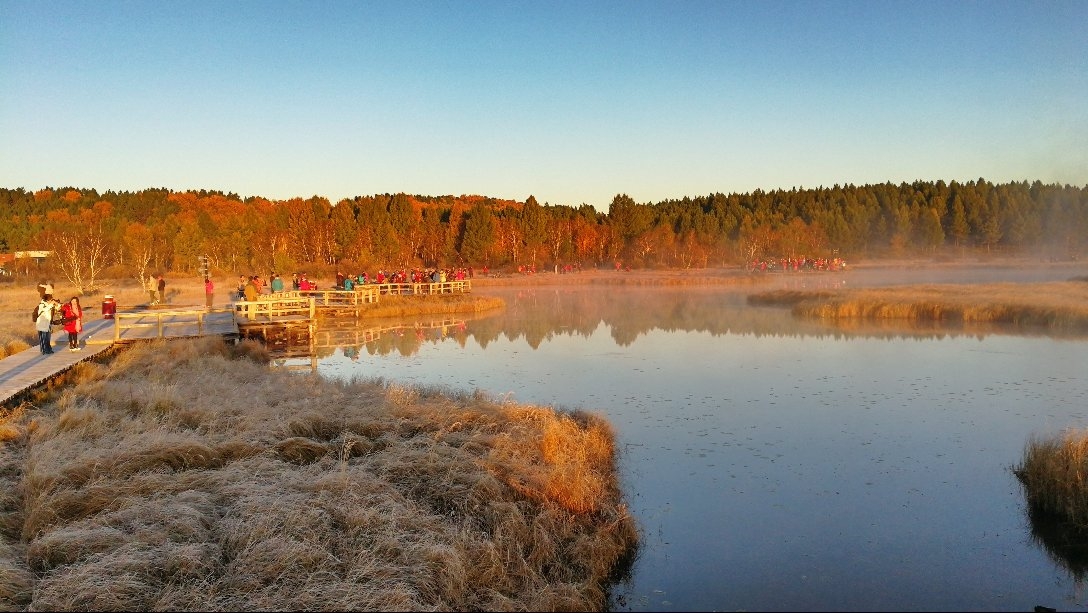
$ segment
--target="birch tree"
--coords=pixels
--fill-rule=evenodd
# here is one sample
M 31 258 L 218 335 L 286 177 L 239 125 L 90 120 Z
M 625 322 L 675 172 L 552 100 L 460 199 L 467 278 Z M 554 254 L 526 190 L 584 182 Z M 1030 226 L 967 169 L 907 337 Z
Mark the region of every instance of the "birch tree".
M 67 280 L 83 295 L 95 289 L 97 279 L 108 263 L 108 244 L 105 226 L 111 212 L 111 205 L 103 200 L 88 209 L 84 209 L 74 216 L 64 209 L 60 209 L 47 213 L 47 242 L 51 247 L 53 252 L 52 256 Z

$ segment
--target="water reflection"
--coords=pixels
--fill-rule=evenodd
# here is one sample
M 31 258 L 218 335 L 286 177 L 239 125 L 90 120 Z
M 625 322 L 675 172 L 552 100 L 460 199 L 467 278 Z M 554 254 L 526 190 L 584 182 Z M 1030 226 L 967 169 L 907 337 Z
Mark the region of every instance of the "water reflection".
M 1067 571 L 1073 582 L 1072 591 L 1069 597 L 1076 603 L 1081 603 L 1086 578 L 1088 578 L 1088 529 L 1041 513 L 1029 507 L 1027 514 L 1031 528 L 1031 540 L 1045 552 L 1050 559 Z
M 612 604 L 616 609 L 903 610 L 1027 610 L 1036 604 L 1069 604 L 1070 578 L 1033 543 L 1024 520 L 1024 501 L 1009 466 L 1018 460 L 1028 437 L 1083 424 L 1088 403 L 1088 344 L 1041 337 L 936 329 L 837 329 L 794 319 L 786 309 L 746 306 L 744 293 L 709 289 L 544 288 L 505 292 L 504 312 L 430 328 L 413 321 L 333 348 L 333 335 L 312 368 L 328 378 L 378 378 L 512 396 L 514 401 L 584 408 L 605 413 L 617 431 L 624 488 L 642 531 L 644 543 L 627 582 L 616 587 Z
M 450 340 L 463 347 L 470 342 L 484 348 L 499 338 L 511 341 L 523 339 L 532 349 L 558 336 L 589 338 L 602 326 L 608 329 L 615 344 L 624 348 L 653 331 L 676 332 L 705 332 L 717 337 L 730 334 L 760 337 L 805 337 L 839 339 L 869 338 L 884 339 L 940 339 L 962 337 L 982 339 L 991 334 L 1009 334 L 1082 338 L 1084 334 L 998 324 L 896 320 L 847 320 L 825 321 L 795 318 L 783 307 L 752 307 L 746 304 L 746 293 L 734 290 L 699 288 L 679 290 L 570 287 L 491 291 L 508 301 L 504 312 L 434 318 L 425 316 L 409 321 L 402 319 L 369 321 L 359 325 L 353 320 L 322 320 L 312 340 L 298 334 L 288 339 L 270 339 L 270 347 L 278 357 L 329 357 L 338 349 L 355 361 L 361 355 L 414 355 L 424 344 Z

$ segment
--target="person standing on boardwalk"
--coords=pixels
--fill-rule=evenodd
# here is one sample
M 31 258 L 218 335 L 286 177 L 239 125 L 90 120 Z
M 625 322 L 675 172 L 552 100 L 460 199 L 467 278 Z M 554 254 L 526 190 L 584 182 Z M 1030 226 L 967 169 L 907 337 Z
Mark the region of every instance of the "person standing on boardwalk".
M 36 310 L 35 325 L 38 333 L 40 349 L 42 354 L 46 355 L 54 353 L 51 342 L 51 333 L 53 322 L 59 303 L 53 299 L 51 292 L 43 295 L 39 304 Z
M 166 283 L 163 274 L 160 273 L 158 276 L 157 284 L 158 298 L 159 303 L 165 303 L 165 291 Z
M 153 306 L 157 303 L 156 296 L 156 290 L 157 286 L 156 281 L 154 275 L 149 275 L 147 281 L 146 288 L 149 294 L 149 306 Z
M 78 336 L 83 328 L 83 313 L 78 297 L 73 296 L 62 308 L 62 318 L 64 330 L 68 333 L 68 342 L 70 351 L 79 351 Z
M 205 287 L 206 303 L 206 309 L 209 310 L 212 308 L 213 300 L 214 289 L 214 285 L 210 277 L 205 277 L 204 282 Z
M 258 300 L 260 293 L 256 275 L 250 277 L 249 281 L 244 288 L 244 297 L 246 302 L 249 303 L 246 307 L 246 312 L 247 318 L 251 320 L 255 318 L 256 310 L 256 305 L 252 303 Z
M 282 277 L 277 274 L 273 274 L 271 282 L 271 289 L 272 293 L 279 293 L 284 291 L 284 283 Z

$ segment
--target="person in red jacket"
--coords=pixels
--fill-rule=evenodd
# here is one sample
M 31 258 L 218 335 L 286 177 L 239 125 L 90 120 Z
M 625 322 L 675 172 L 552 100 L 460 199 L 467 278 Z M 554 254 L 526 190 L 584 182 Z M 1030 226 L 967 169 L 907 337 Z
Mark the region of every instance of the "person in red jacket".
M 73 296 L 69 301 L 62 306 L 62 314 L 63 328 L 68 333 L 69 351 L 80 351 L 81 349 L 78 344 L 78 336 L 83 328 L 83 312 L 78 297 Z

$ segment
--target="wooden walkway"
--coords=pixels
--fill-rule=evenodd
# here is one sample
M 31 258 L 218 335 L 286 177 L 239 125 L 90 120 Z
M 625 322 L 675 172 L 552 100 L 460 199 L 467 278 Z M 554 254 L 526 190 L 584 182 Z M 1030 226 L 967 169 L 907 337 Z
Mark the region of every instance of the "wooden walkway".
M 37 345 L 0 360 L 0 405 L 5 404 L 25 392 L 65 372 L 78 363 L 92 358 L 110 349 L 114 344 L 156 338 L 191 337 L 209 335 L 236 335 L 238 331 L 232 307 L 223 307 L 207 311 L 201 306 L 118 312 L 114 319 L 98 319 L 87 322 L 80 336 L 81 351 L 73 352 L 68 350 L 67 335 L 60 327 L 54 329 L 52 340 L 55 354 L 43 355 Z
M 449 281 L 444 283 L 379 284 L 360 286 L 350 291 L 327 290 L 264 295 L 254 302 L 241 301 L 208 310 L 201 306 L 176 306 L 169 308 L 118 311 L 113 319 L 97 319 L 88 322 L 80 336 L 81 351 L 72 352 L 67 349 L 67 334 L 57 327 L 52 336 L 55 354 L 44 356 L 36 345 L 16 354 L 0 359 L 0 406 L 80 363 L 102 353 L 115 344 L 155 338 L 172 338 L 217 335 L 230 337 L 249 336 L 264 338 L 271 326 L 306 329 L 311 347 L 321 343 L 313 338 L 317 314 L 322 311 L 337 315 L 350 311 L 359 316 L 362 305 L 377 303 L 380 295 L 419 295 L 465 293 L 471 291 L 471 281 Z M 352 340 L 372 338 L 381 331 L 371 328 L 358 334 Z
M 0 359 L 0 406 L 24 392 L 66 371 L 81 361 L 87 360 L 109 349 L 112 345 L 112 322 L 108 320 L 100 320 L 89 323 L 81 335 L 87 342 L 81 341 L 82 349 L 77 352 L 69 352 L 68 347 L 67 334 L 62 331 L 52 334 L 52 342 L 55 354 L 43 355 L 37 345 L 10 356 Z M 99 340 L 107 337 L 111 340 L 105 341 Z

